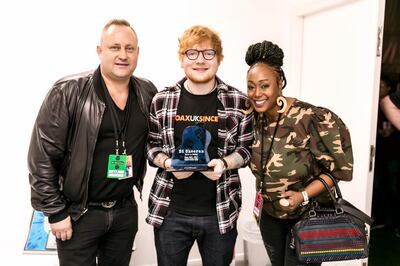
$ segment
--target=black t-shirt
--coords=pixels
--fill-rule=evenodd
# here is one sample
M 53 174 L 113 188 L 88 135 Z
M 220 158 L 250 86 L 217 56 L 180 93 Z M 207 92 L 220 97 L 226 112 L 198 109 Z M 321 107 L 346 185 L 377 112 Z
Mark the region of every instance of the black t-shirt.
M 210 159 L 218 158 L 218 121 L 217 108 L 219 102 L 217 98 L 217 89 L 206 95 L 193 95 L 182 88 L 175 120 L 174 135 L 175 146 L 178 147 L 182 142 L 182 134 L 184 129 L 188 126 L 207 120 L 204 124 L 205 129 L 209 131 L 211 135 L 211 141 L 207 149 Z M 168 173 L 174 177 L 174 184 L 171 197 L 171 207 L 178 212 L 189 215 L 212 215 L 216 213 L 216 181 L 210 180 L 199 172 L 195 172 L 188 178 L 179 180 L 175 178 L 172 173 Z M 207 117 L 209 119 L 203 119 Z
M 133 178 L 129 178 L 121 180 L 107 178 L 108 155 L 115 154 L 115 138 L 113 124 L 111 118 L 111 111 L 106 100 L 104 100 L 107 106 L 103 115 L 102 122 L 99 131 L 94 154 L 89 184 L 89 201 L 94 202 L 99 202 L 122 199 L 132 194 L 134 185 L 138 179 L 137 175 L 141 167 L 145 166 L 144 148 L 148 132 L 147 120 L 140 108 L 138 104 L 137 97 L 131 84 L 130 86 L 129 97 L 124 110 L 122 110 L 113 102 L 113 108 L 115 108 L 121 127 L 124 125 L 125 117 L 129 106 L 130 114 L 127 123 L 127 127 L 125 139 L 127 152 L 127 155 L 132 155 L 132 162 Z M 121 140 L 120 142 L 120 154 L 122 153 Z M 102 90 L 103 94 L 103 100 L 105 97 L 104 90 Z
M 389 96 L 391 100 L 396 107 L 400 109 L 400 90 L 397 91 L 392 93 L 391 92 L 390 96 Z

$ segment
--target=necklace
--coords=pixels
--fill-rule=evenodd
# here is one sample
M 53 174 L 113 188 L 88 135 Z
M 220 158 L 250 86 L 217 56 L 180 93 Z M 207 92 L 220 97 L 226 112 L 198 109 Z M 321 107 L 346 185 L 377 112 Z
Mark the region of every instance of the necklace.
M 217 87 L 217 82 L 215 81 L 214 87 L 209 91 L 205 93 L 194 93 L 189 87 L 187 80 L 184 83 L 184 88 L 190 93 L 194 95 L 205 95 L 209 94 L 214 91 Z

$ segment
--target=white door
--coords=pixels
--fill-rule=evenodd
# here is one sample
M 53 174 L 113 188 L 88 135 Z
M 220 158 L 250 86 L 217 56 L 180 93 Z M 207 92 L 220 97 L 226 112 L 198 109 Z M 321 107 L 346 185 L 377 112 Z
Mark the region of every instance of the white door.
M 373 161 L 371 161 L 371 150 L 375 146 L 376 128 L 381 57 L 380 52 L 381 46 L 380 41 L 383 30 L 384 0 L 348 0 L 324 1 L 308 1 L 294 10 L 292 29 L 292 57 L 291 78 L 298 87 L 299 98 L 313 104 L 327 107 L 340 116 L 349 128 L 352 140 L 354 159 L 354 172 L 352 182 L 340 182 L 341 189 L 344 197 L 369 215 L 371 210 L 373 181 Z M 361 262 L 353 262 L 349 265 L 360 265 Z

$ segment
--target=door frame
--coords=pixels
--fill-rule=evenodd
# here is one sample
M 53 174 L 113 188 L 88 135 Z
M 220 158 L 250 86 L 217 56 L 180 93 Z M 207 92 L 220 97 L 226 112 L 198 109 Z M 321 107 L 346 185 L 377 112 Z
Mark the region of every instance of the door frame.
M 304 1 L 297 6 L 292 10 L 291 21 L 290 45 L 291 57 L 290 72 L 291 84 L 295 84 L 295 89 L 299 95 L 301 94 L 302 74 L 303 76 L 302 69 L 303 60 L 302 56 L 303 48 L 303 43 L 304 21 L 306 17 L 320 12 L 346 5 L 352 4 L 359 1 L 369 1 L 367 0 L 347 0 L 325 1 L 316 0 L 314 1 Z M 381 62 L 382 48 L 382 41 L 384 17 L 384 12 L 385 0 L 379 0 L 378 7 L 378 26 L 376 30 L 377 42 L 377 50 L 375 60 L 375 73 L 373 81 L 374 82 L 373 103 L 371 103 L 372 108 L 370 120 L 370 130 L 369 149 L 372 167 L 369 167 L 365 190 L 366 196 L 365 203 L 360 207 L 367 213 L 371 214 L 372 201 L 374 162 L 374 156 L 376 137 L 377 118 L 378 108 L 379 89 Z
M 291 68 L 290 74 L 293 84 L 298 84 L 298 91 L 300 92 L 301 88 L 300 88 L 302 73 L 301 73 L 303 57 L 302 59 L 303 43 L 304 19 L 308 16 L 320 12 L 362 0 L 347 0 L 325 1 L 321 1 L 315 0 L 305 3 L 301 4 L 292 9 L 291 24 L 291 36 L 290 40 L 291 48 L 290 47 L 291 55 Z

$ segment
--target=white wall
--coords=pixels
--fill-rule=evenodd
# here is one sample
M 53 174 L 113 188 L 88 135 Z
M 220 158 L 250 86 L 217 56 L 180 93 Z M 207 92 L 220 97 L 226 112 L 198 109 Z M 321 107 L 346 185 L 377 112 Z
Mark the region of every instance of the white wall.
M 0 23 L 1 27 L 0 58 L 1 87 L 0 110 L 1 132 L 0 145 L 1 149 L 0 158 L 1 179 L 0 194 L 1 213 L 0 226 L 0 264 L 10 260 L 12 265 L 57 265 L 56 255 L 27 255 L 22 253 L 31 213 L 26 157 L 32 127 L 38 110 L 45 95 L 53 83 L 62 76 L 98 67 L 98 60 L 95 49 L 98 42 L 101 29 L 110 18 L 119 17 L 129 20 L 139 35 L 140 54 L 139 65 L 135 74 L 151 79 L 160 89 L 177 81 L 183 75 L 177 57 L 177 40 L 183 30 L 195 24 L 201 24 L 211 27 L 220 33 L 223 43 L 225 57 L 218 74 L 225 81 L 245 92 L 245 76 L 247 67 L 244 61 L 245 52 L 249 44 L 266 39 L 278 43 L 286 53 L 285 61 L 287 73 L 290 59 L 289 51 L 290 9 L 295 0 L 274 1 L 270 0 L 226 0 L 180 1 L 176 0 L 142 1 L 127 0 L 103 1 L 44 1 L 14 0 L 0 2 Z M 140 227 L 136 243 L 137 251 L 134 255 L 134 265 L 143 265 L 156 264 L 152 228 L 144 222 L 147 209 L 147 197 L 154 174 L 154 169 L 150 169 L 147 175 L 143 200 L 140 204 Z M 243 191 L 243 211 L 240 218 L 240 223 L 251 218 L 251 210 L 254 194 L 254 178 L 248 169 L 243 169 L 242 173 Z M 237 242 L 236 254 L 243 254 L 243 243 L 240 235 Z M 286 94 L 296 96 L 290 88 L 290 73 L 287 74 L 289 82 Z M 190 259 L 197 260 L 198 254 L 194 251 Z

